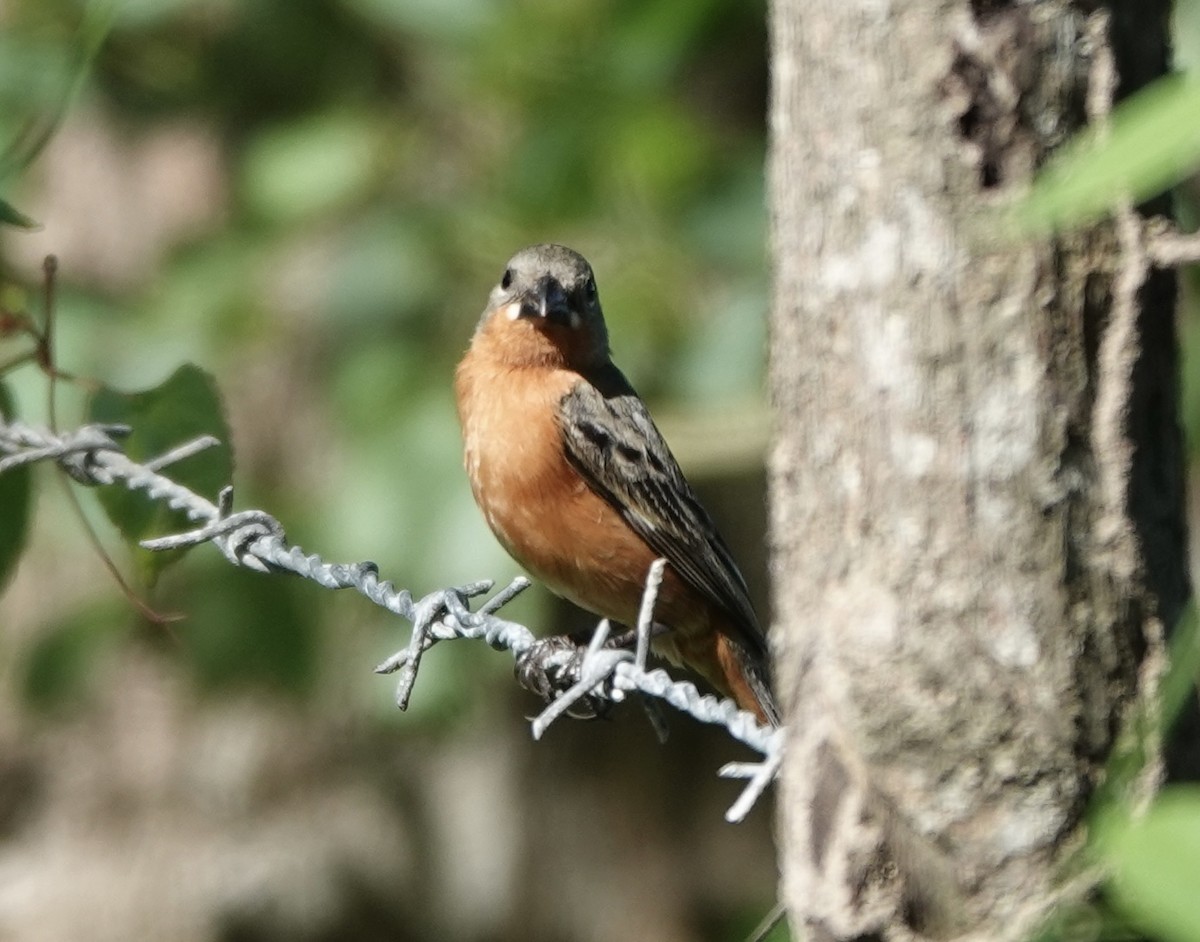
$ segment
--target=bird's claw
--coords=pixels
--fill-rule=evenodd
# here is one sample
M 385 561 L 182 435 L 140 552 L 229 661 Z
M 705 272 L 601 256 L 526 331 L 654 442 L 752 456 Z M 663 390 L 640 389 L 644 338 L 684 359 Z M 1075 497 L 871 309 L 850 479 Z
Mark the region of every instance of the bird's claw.
M 515 676 L 520 685 L 549 704 L 554 704 L 574 687 L 582 676 L 584 663 L 589 651 L 588 645 L 568 635 L 557 635 L 537 641 L 517 659 L 514 669 Z M 614 702 L 602 690 L 576 696 L 565 708 L 566 715 L 575 719 L 595 719 L 607 716 Z

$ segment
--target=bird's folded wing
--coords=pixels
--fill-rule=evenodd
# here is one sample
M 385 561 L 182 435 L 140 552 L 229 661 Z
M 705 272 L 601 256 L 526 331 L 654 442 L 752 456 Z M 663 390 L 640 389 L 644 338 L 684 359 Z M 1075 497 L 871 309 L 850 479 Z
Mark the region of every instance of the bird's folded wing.
M 740 640 L 759 659 L 767 655 L 764 636 L 749 599 L 746 584 L 708 513 L 699 502 L 640 398 L 616 368 L 611 366 L 591 382 L 579 382 L 560 403 L 561 428 L 567 456 L 591 488 L 619 512 L 628 525 L 694 589 L 727 613 L 732 628 L 740 629 Z

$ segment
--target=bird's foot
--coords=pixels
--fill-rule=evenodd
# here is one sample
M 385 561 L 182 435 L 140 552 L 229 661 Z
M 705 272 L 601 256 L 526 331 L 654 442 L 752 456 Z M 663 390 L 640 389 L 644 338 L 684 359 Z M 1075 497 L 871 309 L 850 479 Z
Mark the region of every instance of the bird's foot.
M 592 638 L 579 635 L 557 635 L 537 641 L 517 659 L 514 670 L 517 681 L 526 689 L 550 704 L 572 691 L 582 676 L 584 660 L 588 655 Z M 605 717 L 612 710 L 613 702 L 602 689 L 576 695 L 565 711 L 568 716 L 577 719 L 593 719 Z

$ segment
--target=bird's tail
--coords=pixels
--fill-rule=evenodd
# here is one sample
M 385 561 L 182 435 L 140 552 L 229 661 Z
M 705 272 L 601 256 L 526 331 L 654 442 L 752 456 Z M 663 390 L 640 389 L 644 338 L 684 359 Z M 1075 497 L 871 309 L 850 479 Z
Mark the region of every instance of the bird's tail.
M 724 683 L 718 686 L 724 687 L 741 708 L 757 715 L 761 723 L 777 726 L 781 726 L 781 715 L 771 690 L 767 664 L 764 654 L 751 651 L 739 641 L 725 634 L 718 634 L 716 645 L 716 657 Z

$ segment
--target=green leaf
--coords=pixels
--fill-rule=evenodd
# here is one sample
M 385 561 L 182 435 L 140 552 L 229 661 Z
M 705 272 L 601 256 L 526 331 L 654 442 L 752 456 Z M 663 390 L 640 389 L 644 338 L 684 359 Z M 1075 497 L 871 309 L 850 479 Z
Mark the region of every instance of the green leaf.
M 133 431 L 124 443 L 127 454 L 136 461 L 150 460 L 202 434 L 213 435 L 220 443 L 163 470 L 167 476 L 214 502 L 220 490 L 231 481 L 233 471 L 229 430 L 223 414 L 221 398 L 212 377 L 191 364 L 182 366 L 160 386 L 140 392 L 126 394 L 106 387 L 94 394 L 88 406 L 89 421 L 127 424 Z M 164 566 L 178 558 L 180 553 L 150 553 L 137 547 L 138 540 L 191 528 L 194 524 L 182 512 L 169 510 L 162 502 L 152 501 L 143 493 L 110 486 L 99 491 L 99 499 L 108 517 L 132 546 L 150 585 Z
M 1200 894 L 1196 890 L 1196 880 L 1200 870 L 1200 787 L 1180 786 L 1164 790 L 1144 819 L 1111 821 L 1101 828 L 1099 846 L 1113 864 L 1112 890 L 1115 902 L 1139 926 L 1167 942 L 1193 942 L 1200 937 Z
M 14 570 L 26 543 L 32 503 L 32 468 L 27 465 L 0 474 L 0 567 L 0 589 L 4 586 Z M 13 402 L 7 388 L 0 381 L 0 413 L 7 419 L 14 415 Z
M 1137 202 L 1158 194 L 1186 177 L 1200 162 L 1200 77 L 1193 75 L 1161 79 L 1124 101 L 1114 110 L 1108 137 L 1092 128 L 1078 135 L 1040 173 L 1027 197 L 1014 209 L 1017 225 L 1025 231 L 1043 231 L 1063 228 L 1092 220 L 1113 208 L 1121 200 L 1128 197 Z
M 113 0 L 89 0 L 83 5 L 82 18 L 74 40 L 74 48 L 54 104 L 48 113 L 31 116 L 23 125 L 22 129 L 0 152 L 0 182 L 22 172 L 38 157 L 57 132 L 71 107 L 78 98 L 90 74 L 92 65 L 113 24 L 118 4 Z
M 37 229 L 39 226 L 37 222 L 20 212 L 7 202 L 0 198 L 0 224 L 6 225 L 27 230 Z

